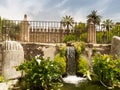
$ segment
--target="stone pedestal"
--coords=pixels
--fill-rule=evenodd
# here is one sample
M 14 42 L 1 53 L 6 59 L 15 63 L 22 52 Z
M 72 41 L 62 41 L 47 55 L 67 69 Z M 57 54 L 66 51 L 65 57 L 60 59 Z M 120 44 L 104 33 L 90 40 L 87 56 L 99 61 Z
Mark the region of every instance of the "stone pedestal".
M 6 41 L 4 42 L 3 43 L 3 58 L 2 71 L 2 75 L 3 75 L 5 80 L 10 79 L 12 79 L 17 78 L 21 76 L 21 73 L 18 71 L 16 71 L 15 66 L 17 66 L 24 62 L 24 53 L 23 48 L 20 43 L 13 41 Z

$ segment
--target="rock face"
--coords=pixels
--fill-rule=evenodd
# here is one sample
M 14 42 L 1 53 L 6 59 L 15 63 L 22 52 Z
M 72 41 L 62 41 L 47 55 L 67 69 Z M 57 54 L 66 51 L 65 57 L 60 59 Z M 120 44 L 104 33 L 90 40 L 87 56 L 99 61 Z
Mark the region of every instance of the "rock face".
M 56 48 L 54 46 L 50 46 L 48 47 L 43 47 L 42 50 L 44 53 L 44 58 L 48 58 L 49 56 L 50 60 L 53 60 L 56 52 Z
M 19 43 L 15 41 L 7 41 L 3 42 L 3 58 L 2 71 L 2 75 L 3 75 L 5 80 L 10 79 L 12 79 L 17 78 L 21 76 L 21 73 L 17 71 L 16 72 L 15 66 L 17 66 L 21 64 L 23 61 L 24 63 L 24 53 L 23 48 L 20 43 Z
M 116 36 L 115 35 L 112 39 L 111 54 L 114 56 L 116 56 L 117 55 L 120 59 L 120 37 Z

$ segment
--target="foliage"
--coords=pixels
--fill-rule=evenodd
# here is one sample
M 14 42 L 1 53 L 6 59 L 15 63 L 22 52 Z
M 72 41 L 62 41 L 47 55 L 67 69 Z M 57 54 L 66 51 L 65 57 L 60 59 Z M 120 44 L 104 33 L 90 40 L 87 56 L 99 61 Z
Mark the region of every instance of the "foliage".
M 112 30 L 113 24 L 112 20 L 108 19 L 107 18 L 104 22 L 103 20 L 102 28 L 104 28 L 109 31 L 111 28 Z
M 4 77 L 0 75 L 0 81 L 1 83 L 4 79 L 2 78 Z
M 112 30 L 109 31 L 112 33 L 114 34 L 112 35 L 120 36 L 120 24 L 117 25 L 117 24 L 113 26 Z
M 34 58 L 30 61 L 26 61 L 22 64 L 17 67 L 17 70 L 22 71 L 26 72 L 25 73 L 25 76 L 23 78 L 26 84 L 26 88 L 32 90 L 55 90 L 62 85 L 61 81 L 60 77 L 61 79 L 61 73 L 62 75 L 61 69 L 62 68 L 58 66 L 60 66 L 59 63 L 52 61 L 48 60 L 50 59 L 48 58 L 45 60 L 44 58 L 40 57 L 36 58 Z
M 60 57 L 64 57 L 66 53 L 66 44 L 61 44 L 63 45 L 58 45 L 57 47 L 59 54 L 60 52 Z
M 94 56 L 93 61 L 94 59 L 93 64 L 93 71 L 94 79 L 98 81 L 103 85 L 109 89 L 113 89 L 115 87 L 120 87 L 120 60 L 118 58 L 114 59 L 113 60 L 112 56 L 107 55 L 103 55 L 97 54 L 99 55 Z
M 100 31 L 96 33 L 96 37 L 97 43 L 103 43 L 103 37 L 102 39 L 103 35 L 103 32 L 100 32 Z
M 66 44 L 64 44 L 59 46 L 58 47 L 58 54 L 56 54 L 55 59 L 54 57 L 55 62 L 59 63 L 59 64 L 61 68 L 62 74 L 65 74 L 66 72 L 66 56 L 65 58 L 66 54 Z
M 80 36 L 81 38 L 81 34 L 88 32 L 87 31 L 87 29 L 85 23 L 79 22 L 81 23 L 75 24 L 74 31 L 75 29 L 74 35 L 75 33 L 75 37 L 77 41 L 81 40 Z
M 81 41 L 87 42 L 87 32 L 80 34 L 80 41 Z
M 85 23 L 79 22 L 79 23 L 75 25 L 74 29 L 80 33 L 86 32 L 86 27 Z
M 54 57 L 55 62 L 59 64 L 59 66 L 61 69 L 62 75 L 66 73 L 66 57 L 64 56 L 59 55 L 61 54 L 56 54 L 55 59 Z
M 91 13 L 87 16 L 88 20 L 88 22 L 91 22 L 91 20 L 94 24 L 95 26 L 95 24 L 99 25 L 101 20 L 101 16 L 97 14 L 97 12 L 98 11 L 95 10 L 91 11 Z
M 15 24 L 17 23 L 11 20 L 9 20 L 3 19 L 2 22 L 2 33 L 4 34 L 8 34 L 11 39 L 16 39 L 16 36 L 20 34 L 20 28 L 19 24 Z
M 70 16 L 66 15 L 66 16 L 62 18 L 61 23 L 63 26 L 67 28 L 67 30 L 69 30 L 71 26 L 72 27 L 74 23 L 74 22 L 73 18 Z
M 75 41 L 75 36 L 71 34 L 68 35 L 63 38 L 63 42 L 65 43 Z
M 88 65 L 89 67 L 87 60 L 86 61 L 85 57 L 81 56 L 80 57 L 78 61 L 78 73 L 80 73 L 84 75 L 86 74 L 86 73 L 89 69 Z
M 78 55 L 82 54 L 82 53 L 85 49 L 85 43 L 83 42 L 75 42 L 74 44 L 75 50 Z
M 87 75 L 89 71 L 88 65 L 89 66 L 86 59 L 81 55 L 85 49 L 85 43 L 83 42 L 77 42 L 75 43 L 74 44 L 76 54 L 75 57 L 76 55 L 77 67 L 77 73 L 84 75 Z
M 103 36 L 105 32 L 106 34 L 106 43 L 111 43 L 112 38 L 114 35 L 118 35 L 113 33 L 115 32 L 111 30 L 109 31 L 101 32 L 97 32 L 96 36 L 97 40 L 97 43 L 103 43 Z

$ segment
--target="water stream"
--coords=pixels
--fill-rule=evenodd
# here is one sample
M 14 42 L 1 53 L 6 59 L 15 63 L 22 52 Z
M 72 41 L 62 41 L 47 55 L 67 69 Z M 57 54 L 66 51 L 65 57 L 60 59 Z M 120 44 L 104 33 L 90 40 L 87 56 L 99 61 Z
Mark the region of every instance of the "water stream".
M 66 63 L 67 67 L 66 66 L 67 77 L 65 77 L 63 78 L 64 84 L 62 88 L 60 89 L 63 90 L 109 90 L 107 89 L 100 84 L 95 82 L 95 83 L 87 81 L 86 78 L 78 77 L 76 75 L 76 71 L 77 67 L 76 69 L 77 64 L 76 66 L 75 54 L 75 50 L 73 46 L 67 46 L 66 55 L 66 59 L 67 59 Z M 116 90 L 120 90 L 118 89 L 113 89 Z
M 77 67 L 75 57 L 75 51 L 74 46 L 67 46 L 66 53 L 66 57 L 67 61 L 66 62 L 67 68 L 66 69 L 67 77 L 64 77 L 63 80 L 66 84 L 67 83 L 76 84 L 76 85 L 80 82 L 84 80 L 85 80 L 85 78 L 79 77 L 76 76 Z
M 67 51 L 67 55 L 66 56 L 67 60 L 66 65 L 67 63 L 67 70 L 66 68 L 67 75 L 76 75 L 76 67 L 75 54 L 75 50 L 73 46 L 68 46 L 66 50 Z

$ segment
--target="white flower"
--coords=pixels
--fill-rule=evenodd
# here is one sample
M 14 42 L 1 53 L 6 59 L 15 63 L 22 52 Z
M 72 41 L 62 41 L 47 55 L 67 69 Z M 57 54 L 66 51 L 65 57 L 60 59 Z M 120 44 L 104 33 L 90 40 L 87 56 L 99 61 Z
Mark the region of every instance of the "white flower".
M 50 65 L 53 66 L 53 64 Z
M 38 63 L 39 65 L 41 61 L 40 59 L 36 59 L 36 60 Z

